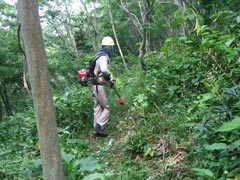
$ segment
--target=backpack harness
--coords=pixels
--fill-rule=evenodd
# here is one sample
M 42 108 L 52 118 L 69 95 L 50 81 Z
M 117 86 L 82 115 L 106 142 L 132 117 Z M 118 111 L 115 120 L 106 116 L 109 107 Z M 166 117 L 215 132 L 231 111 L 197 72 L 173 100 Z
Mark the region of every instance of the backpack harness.
M 94 70 L 96 66 L 96 62 L 101 56 L 105 56 L 108 55 L 104 52 L 98 52 L 89 62 L 89 66 L 86 70 L 86 68 L 80 68 L 78 72 L 79 83 L 83 86 L 87 86 L 89 82 L 96 86 L 97 94 L 98 92 L 98 85 L 101 85 L 97 82 L 98 78 L 99 78 L 103 76 L 104 75 L 100 75 L 99 77 L 100 72 L 96 75 L 94 72 Z M 109 60 L 108 58 L 108 62 L 109 64 Z

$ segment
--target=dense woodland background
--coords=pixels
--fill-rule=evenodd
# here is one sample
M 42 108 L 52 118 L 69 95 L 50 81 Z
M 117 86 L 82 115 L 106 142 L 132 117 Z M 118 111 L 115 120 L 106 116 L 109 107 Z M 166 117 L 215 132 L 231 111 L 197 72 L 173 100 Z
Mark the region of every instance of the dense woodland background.
M 107 0 L 79 0 L 77 4 L 70 0 L 40 0 L 39 5 L 39 11 L 50 82 L 52 89 L 54 106 L 61 150 L 64 174 L 62 179 L 75 180 L 79 179 L 90 180 L 97 179 L 136 180 L 184 180 L 202 179 L 221 180 L 240 180 L 240 5 L 238 1 L 228 0 L 138 0 L 134 1 L 120 0 L 111 1 Z M 0 179 L 8 180 L 12 179 L 27 180 L 43 179 L 42 164 L 36 119 L 31 86 L 23 38 L 24 31 L 21 27 L 16 5 L 12 5 L 0 0 L 0 132 Z M 86 67 L 92 56 L 100 49 L 100 39 L 105 36 L 112 36 L 117 44 L 114 56 L 111 60 L 111 70 L 116 81 L 116 85 L 121 95 L 127 96 L 127 101 L 123 106 L 115 103 L 117 96 L 114 91 L 109 90 L 109 100 L 111 107 L 111 119 L 106 129 L 112 132 L 111 136 L 104 138 L 94 138 L 92 126 L 92 107 L 91 86 L 83 87 L 78 83 L 77 72 L 80 67 Z

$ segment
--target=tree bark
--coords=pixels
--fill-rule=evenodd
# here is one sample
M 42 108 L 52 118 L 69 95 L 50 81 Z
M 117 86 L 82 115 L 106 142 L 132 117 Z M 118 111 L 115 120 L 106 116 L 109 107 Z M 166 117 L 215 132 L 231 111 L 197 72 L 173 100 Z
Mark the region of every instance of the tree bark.
M 65 38 L 62 32 L 58 27 L 58 24 L 55 24 L 54 20 L 52 19 L 47 18 L 49 23 L 51 24 L 60 38 L 62 40 L 63 44 L 63 50 L 66 51 L 67 49 L 67 43 Z
M 183 17 L 186 12 L 186 9 L 183 1 L 181 0 L 174 0 L 174 2 L 178 7 L 182 9 L 182 15 Z M 186 32 L 185 23 L 182 23 L 181 25 L 182 33 L 185 37 L 186 36 Z
M 141 62 L 142 68 L 142 69 L 146 71 L 146 67 L 145 63 L 143 59 L 143 57 L 147 48 L 146 49 L 146 45 L 148 42 L 148 32 L 146 26 L 149 21 L 149 17 L 153 10 L 154 4 L 155 4 L 155 0 L 151 1 L 147 1 L 147 8 L 145 12 L 144 11 L 143 20 L 143 35 L 141 44 L 139 50 L 139 57 Z
M 91 39 L 94 51 L 97 51 L 98 49 L 99 48 L 97 44 L 100 44 L 97 42 L 96 41 L 92 33 L 91 28 L 90 28 L 92 23 L 91 20 L 90 16 L 85 3 L 84 4 L 83 0 L 80 0 L 80 1 L 82 4 L 85 10 L 87 18 L 87 24 L 88 30 L 87 32 L 90 39 Z
M 4 105 L 6 113 L 8 116 L 12 116 L 13 114 L 9 101 L 9 98 L 7 94 L 7 90 L 6 85 L 4 81 L 0 81 L 0 95 Z
M 128 15 L 131 21 L 138 33 L 141 38 L 141 44 L 139 48 L 139 56 L 140 62 L 144 71 L 146 70 L 146 66 L 144 62 L 144 58 L 145 51 L 150 49 L 149 46 L 150 45 L 149 38 L 150 40 L 148 31 L 146 27 L 148 22 L 149 22 L 149 17 L 153 10 L 154 5 L 156 0 L 151 0 L 153 1 L 147 0 L 147 5 L 144 9 L 146 10 L 143 12 L 142 11 L 141 5 L 142 3 L 138 0 L 138 4 L 140 11 L 142 22 L 139 19 L 136 14 L 132 13 L 126 6 L 126 4 L 122 1 L 124 0 L 120 0 L 121 5 L 118 4 L 119 7 L 125 11 Z
M 23 83 L 24 87 L 29 95 L 30 95 L 31 91 L 30 93 L 29 82 L 27 76 L 27 68 L 26 55 L 22 47 L 21 42 L 22 38 L 21 31 L 21 25 L 22 24 L 18 23 L 18 44 L 19 48 L 23 55 L 23 61 L 22 59 L 23 63 Z
M 23 32 L 23 39 L 27 60 L 28 68 L 30 76 L 30 81 L 32 89 L 32 93 L 33 97 L 38 131 L 40 146 L 41 157 L 42 159 L 43 176 L 45 180 L 65 180 L 62 163 L 61 162 L 60 148 L 59 144 L 57 126 L 55 114 L 53 104 L 52 92 L 51 91 L 48 69 L 46 60 L 46 56 L 44 50 L 43 40 L 38 11 L 38 0 L 18 0 L 18 13 Z
M 134 26 L 137 32 L 142 39 L 143 37 L 143 30 L 142 25 L 140 21 L 137 16 L 128 9 L 122 0 L 120 0 L 121 5 L 118 4 L 118 6 L 128 14 L 130 20 Z
M 199 12 L 197 10 L 193 5 L 189 3 L 185 0 L 183 0 L 183 2 L 193 9 L 196 20 L 195 18 L 195 25 L 194 29 L 197 29 L 199 26 L 198 16 Z
M 66 0 L 64 0 L 64 3 L 67 17 L 66 18 L 66 22 L 68 22 L 64 24 L 67 31 L 68 35 L 69 36 L 72 47 L 73 48 L 75 57 L 78 58 L 79 56 L 78 50 L 76 44 L 75 38 L 74 37 L 72 27 L 68 24 L 72 24 L 70 22 L 71 19 L 69 11 L 67 5 Z
M 0 100 L 0 121 L 2 121 L 3 117 L 2 102 Z
M 94 9 L 94 26 L 96 34 L 96 40 L 98 49 L 100 49 L 100 45 L 99 47 L 100 43 L 100 33 L 98 25 L 96 11 L 97 11 L 96 6 L 96 0 L 92 0 L 93 5 Z
M 110 1 L 108 0 L 109 8 L 110 22 L 112 26 L 112 29 L 114 33 L 114 35 L 118 49 L 124 65 L 126 69 L 128 69 L 127 66 L 126 62 L 123 55 L 120 45 L 118 41 L 118 39 L 115 28 L 113 18 L 111 9 L 110 5 Z

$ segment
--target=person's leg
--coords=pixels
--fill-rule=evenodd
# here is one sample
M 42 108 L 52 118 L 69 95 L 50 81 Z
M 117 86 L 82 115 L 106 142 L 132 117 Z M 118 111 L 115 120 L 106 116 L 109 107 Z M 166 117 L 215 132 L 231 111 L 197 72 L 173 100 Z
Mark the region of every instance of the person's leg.
M 103 109 L 96 98 L 94 94 L 93 93 L 94 108 L 93 107 L 94 113 L 94 121 L 93 125 L 95 128 L 95 126 L 98 122 L 98 120 L 100 117 L 102 113 Z
M 99 85 L 98 86 L 94 86 L 92 87 L 94 103 L 94 126 L 95 130 L 96 130 L 100 129 L 102 133 L 103 132 L 102 129 L 103 129 L 105 124 L 107 123 L 109 119 L 110 113 L 109 107 L 106 94 L 103 86 Z

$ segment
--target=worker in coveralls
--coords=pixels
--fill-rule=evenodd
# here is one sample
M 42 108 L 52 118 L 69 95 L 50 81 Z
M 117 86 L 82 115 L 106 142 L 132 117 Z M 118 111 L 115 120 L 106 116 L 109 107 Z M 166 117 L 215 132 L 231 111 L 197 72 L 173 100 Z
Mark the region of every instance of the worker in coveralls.
M 109 134 L 103 130 L 105 125 L 109 120 L 110 113 L 109 106 L 107 99 L 105 88 L 114 86 L 113 81 L 112 83 L 113 78 L 111 73 L 109 69 L 110 62 L 110 58 L 113 54 L 114 48 L 114 42 L 112 38 L 107 36 L 102 39 L 102 44 L 101 42 L 102 47 L 100 51 L 94 56 L 97 57 L 97 58 L 94 70 L 94 75 L 98 77 L 92 87 L 93 96 L 94 104 L 94 128 L 96 135 L 103 136 L 108 136 Z

